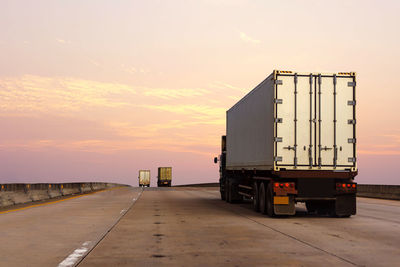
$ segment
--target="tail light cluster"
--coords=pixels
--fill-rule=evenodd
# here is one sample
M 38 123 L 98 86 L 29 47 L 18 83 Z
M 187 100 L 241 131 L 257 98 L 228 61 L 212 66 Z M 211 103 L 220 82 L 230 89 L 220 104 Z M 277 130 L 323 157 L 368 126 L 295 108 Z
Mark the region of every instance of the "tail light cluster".
M 355 183 L 336 183 L 336 190 L 340 192 L 356 192 L 357 188 L 357 184 Z
M 295 183 L 293 182 L 284 182 L 278 183 L 280 182 L 275 182 L 273 183 L 274 191 L 278 196 L 281 195 L 293 194 L 297 194 L 297 190 L 295 188 Z

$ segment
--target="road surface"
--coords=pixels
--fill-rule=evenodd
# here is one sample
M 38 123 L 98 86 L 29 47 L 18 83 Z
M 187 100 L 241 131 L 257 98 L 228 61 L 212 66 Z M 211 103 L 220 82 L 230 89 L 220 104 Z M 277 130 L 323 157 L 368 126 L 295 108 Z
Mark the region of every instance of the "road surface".
M 0 224 L 2 235 L 0 247 L 1 265 L 8 266 L 49 266 L 72 266 L 77 263 L 81 266 L 263 266 L 267 265 L 294 266 L 397 266 L 400 261 L 400 201 L 358 198 L 358 214 L 349 218 L 336 218 L 306 214 L 304 205 L 298 205 L 296 217 L 272 218 L 253 212 L 249 203 L 237 204 L 229 204 L 219 199 L 218 188 L 155 188 L 145 189 L 143 193 L 137 188 L 122 188 L 99 193 L 58 203 L 0 215 Z

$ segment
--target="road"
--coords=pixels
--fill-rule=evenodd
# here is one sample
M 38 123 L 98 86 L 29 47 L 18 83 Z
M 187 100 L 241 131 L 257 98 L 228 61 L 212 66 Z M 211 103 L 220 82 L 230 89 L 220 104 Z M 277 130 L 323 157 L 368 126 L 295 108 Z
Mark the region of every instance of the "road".
M 252 211 L 250 203 L 236 204 L 229 204 L 220 200 L 218 188 L 148 188 L 141 194 L 138 188 L 124 188 L 99 193 L 54 204 L 0 215 L 0 228 L 8 230 L 2 236 L 0 248 L 1 265 L 9 266 L 50 266 L 70 266 L 77 262 L 81 266 L 261 266 L 267 265 L 294 266 L 397 266 L 400 261 L 400 201 L 358 198 L 358 214 L 349 218 L 334 218 L 307 214 L 304 206 L 298 205 L 296 217 L 270 218 Z M 25 252 L 18 257 L 14 255 L 21 251 Z
M 0 214 L 0 227 L 1 231 L 0 238 L 0 266 L 57 266 L 71 255 L 73 256 L 80 255 L 75 250 L 82 252 L 89 249 L 96 244 L 103 235 L 109 230 L 134 202 L 142 190 L 130 188 L 118 188 L 96 193 L 66 199 L 54 203 L 50 202 L 22 210 L 18 210 Z M 71 256 L 67 262 L 71 262 Z

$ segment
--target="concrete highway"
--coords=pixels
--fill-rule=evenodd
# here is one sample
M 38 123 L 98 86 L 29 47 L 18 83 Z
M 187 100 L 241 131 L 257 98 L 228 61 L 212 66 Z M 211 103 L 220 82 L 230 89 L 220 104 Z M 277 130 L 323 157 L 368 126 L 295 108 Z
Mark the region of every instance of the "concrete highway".
M 306 266 L 398 266 L 400 259 L 400 201 L 358 198 L 358 214 L 349 218 L 336 218 L 306 214 L 304 206 L 298 205 L 296 217 L 271 218 L 252 211 L 250 203 L 236 204 L 229 204 L 220 200 L 218 188 L 192 188 L 148 188 L 140 195 L 141 189 L 135 188 L 125 188 L 115 189 L 43 206 L 0 214 L 1 239 L 0 248 L 1 266 L 72 266 L 77 263 L 81 266 L 263 266 L 267 265 Z
M 134 202 L 141 190 L 137 188 L 117 188 L 96 193 L 69 198 L 53 202 L 49 202 L 21 210 L 9 211 L 0 211 L 0 266 L 57 266 L 66 259 L 64 266 L 74 261 L 73 257 L 93 247 L 102 237 L 109 230 Z

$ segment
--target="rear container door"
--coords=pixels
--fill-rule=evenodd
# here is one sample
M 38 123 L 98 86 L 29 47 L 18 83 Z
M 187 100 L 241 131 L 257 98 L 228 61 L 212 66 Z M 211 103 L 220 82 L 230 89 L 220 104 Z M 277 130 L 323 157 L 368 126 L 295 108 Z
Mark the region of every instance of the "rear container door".
M 355 166 L 355 77 L 351 75 L 294 74 L 280 74 L 276 75 L 275 92 L 275 166 L 288 169 L 344 169 Z

